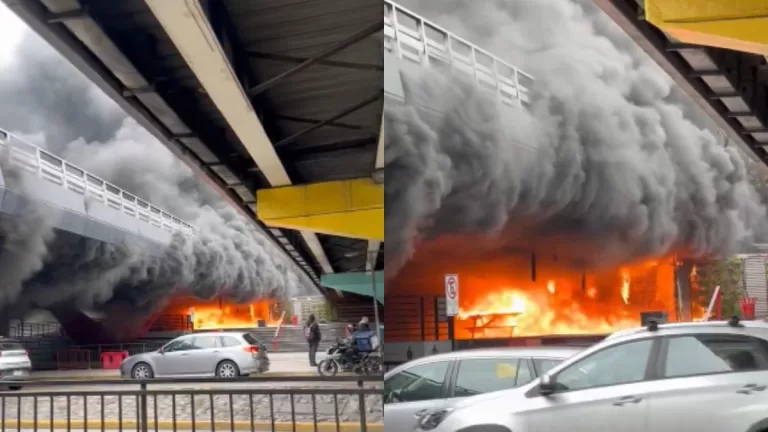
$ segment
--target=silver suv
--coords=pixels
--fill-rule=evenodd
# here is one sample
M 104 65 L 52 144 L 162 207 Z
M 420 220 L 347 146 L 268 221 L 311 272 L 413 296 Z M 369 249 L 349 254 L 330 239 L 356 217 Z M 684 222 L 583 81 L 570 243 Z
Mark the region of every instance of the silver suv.
M 393 369 L 385 375 L 384 388 L 385 432 L 407 432 L 416 427 L 419 419 L 429 413 L 446 409 L 468 397 L 504 389 L 508 389 L 528 383 L 557 364 L 579 352 L 581 348 L 555 347 L 476 349 L 434 355 L 412 361 Z
M 196 333 L 179 337 L 169 342 L 157 351 L 131 356 L 124 360 L 120 368 L 122 378 L 145 379 L 167 377 L 210 377 L 233 378 L 254 373 L 262 373 L 269 370 L 270 363 L 265 347 L 252 333 L 245 331 Z
M 734 319 L 727 322 L 709 322 L 660 325 L 652 323 L 649 327 L 617 333 L 557 366 L 537 380 L 520 388 L 470 398 L 450 408 L 432 412 L 420 419 L 418 430 L 441 432 L 522 432 L 567 430 L 571 432 L 591 432 L 599 430 L 635 432 L 764 432 L 768 431 L 768 324 L 762 321 L 741 321 Z

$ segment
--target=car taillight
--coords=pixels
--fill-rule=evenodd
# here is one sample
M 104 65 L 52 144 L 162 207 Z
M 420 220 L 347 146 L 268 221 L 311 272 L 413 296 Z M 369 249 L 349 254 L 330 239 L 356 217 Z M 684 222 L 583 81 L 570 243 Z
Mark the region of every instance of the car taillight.
M 243 348 L 246 352 L 254 353 L 258 353 L 259 351 L 259 347 L 257 346 L 247 346 Z

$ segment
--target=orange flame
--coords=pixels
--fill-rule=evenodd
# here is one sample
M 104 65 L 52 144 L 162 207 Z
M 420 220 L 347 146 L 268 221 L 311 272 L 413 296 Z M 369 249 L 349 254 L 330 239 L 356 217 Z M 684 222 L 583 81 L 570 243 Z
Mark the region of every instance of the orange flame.
M 267 326 L 277 326 L 280 317 L 274 309 L 275 301 L 263 300 L 247 304 L 236 304 L 217 300 L 207 301 L 185 298 L 174 300 L 166 309 L 167 314 L 192 315 L 195 330 L 230 329 L 253 328 L 258 326 L 259 321 L 264 321 Z
M 666 311 L 672 320 L 676 315 L 674 292 L 674 262 L 670 259 L 645 262 L 612 270 L 583 275 L 577 272 L 543 266 L 536 272 L 549 276 L 544 283 L 528 280 L 530 275 L 526 274 L 516 280 L 508 274 L 489 276 L 462 274 L 459 314 L 455 326 L 456 337 L 460 339 L 563 334 L 601 334 L 638 326 L 640 322 L 640 313 L 647 311 Z

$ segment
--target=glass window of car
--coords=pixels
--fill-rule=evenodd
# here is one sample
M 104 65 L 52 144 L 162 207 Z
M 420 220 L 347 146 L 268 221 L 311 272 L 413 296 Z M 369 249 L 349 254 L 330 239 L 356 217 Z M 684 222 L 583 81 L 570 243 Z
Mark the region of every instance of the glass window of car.
M 460 361 L 454 391 L 454 397 L 466 397 L 501 390 L 510 389 L 516 387 L 516 381 L 518 373 L 520 360 L 516 358 L 478 358 L 476 359 L 468 359 Z
M 195 336 L 193 340 L 194 346 L 198 349 L 210 349 L 217 347 L 218 336 Z
M 184 337 L 172 341 L 163 347 L 163 352 L 168 352 L 187 351 L 197 349 L 197 348 L 192 342 L 192 337 Z
M 625 384 L 642 381 L 645 376 L 653 341 L 648 339 L 612 346 L 597 352 L 574 363 L 559 372 L 554 378 L 559 391 L 588 389 L 596 387 Z
M 534 358 L 533 361 L 536 372 L 540 375 L 544 374 L 554 367 L 563 361 L 559 359 L 543 358 Z
M 240 346 L 241 342 L 236 338 L 232 336 L 221 336 L 220 339 L 221 346 L 226 347 L 233 347 Z
M 442 390 L 450 362 L 435 362 L 413 366 L 405 369 L 395 374 L 391 377 L 385 380 L 384 387 L 385 400 L 387 403 L 410 402 L 437 399 L 442 397 Z
M 702 335 L 674 337 L 668 339 L 667 352 L 664 376 L 669 378 L 720 373 L 756 370 L 768 370 L 768 343 L 758 338 L 738 335 Z
M 530 382 L 532 382 L 535 376 L 532 370 L 528 360 L 521 360 L 518 370 L 517 378 L 516 382 L 516 386 L 521 386 Z
M 248 344 L 256 346 L 260 345 L 260 343 L 256 337 L 249 333 L 243 334 L 244 339 Z

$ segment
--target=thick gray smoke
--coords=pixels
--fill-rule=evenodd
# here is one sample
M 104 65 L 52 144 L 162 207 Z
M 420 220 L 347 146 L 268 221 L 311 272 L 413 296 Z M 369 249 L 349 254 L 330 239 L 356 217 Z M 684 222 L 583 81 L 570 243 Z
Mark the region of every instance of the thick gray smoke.
M 0 221 L 4 246 L 0 255 L 0 307 L 15 303 L 46 307 L 62 302 L 74 302 L 85 309 L 116 301 L 149 310 L 178 289 L 185 289 L 201 297 L 209 298 L 223 292 L 241 302 L 267 296 L 282 297 L 308 292 L 313 283 L 263 232 L 237 213 L 163 146 L 133 121 L 41 40 L 30 32 L 22 40 L 10 62 L 0 68 L 0 125 L 36 144 L 195 225 L 200 230 L 193 238 L 176 235 L 162 258 L 149 258 L 138 244 L 115 246 L 52 230 L 44 212 L 30 203 L 24 217 Z
M 450 234 L 486 234 L 488 248 L 540 248 L 555 244 L 581 259 L 584 265 L 613 264 L 674 251 L 696 254 L 728 254 L 766 233 L 766 212 L 754 188 L 749 184 L 745 162 L 735 149 L 725 147 L 712 132 L 702 127 L 706 121 L 674 88 L 674 84 L 615 24 L 588 0 L 495 0 L 468 2 L 461 0 L 407 0 L 401 4 L 532 74 L 536 79 L 531 106 L 527 110 L 502 107 L 476 86 L 425 68 L 404 73 L 408 105 L 387 104 L 386 127 L 387 273 L 392 274 L 412 255 L 414 244 L 425 238 Z M 441 117 L 413 107 L 422 104 L 445 113 Z M 465 241 L 461 251 L 472 245 Z

